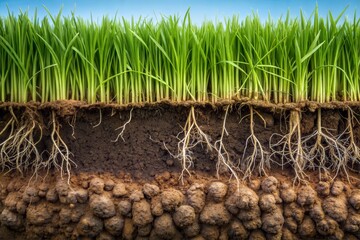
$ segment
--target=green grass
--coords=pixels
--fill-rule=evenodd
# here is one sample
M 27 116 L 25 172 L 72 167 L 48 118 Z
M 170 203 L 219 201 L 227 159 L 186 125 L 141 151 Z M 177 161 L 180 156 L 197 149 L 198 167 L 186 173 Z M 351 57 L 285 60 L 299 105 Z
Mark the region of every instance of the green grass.
M 257 15 L 249 16 L 243 22 L 236 17 L 230 18 L 221 23 L 204 22 L 201 26 L 193 25 L 188 11 L 183 19 L 175 16 L 165 17 L 155 23 L 150 20 L 132 20 L 103 18 L 100 24 L 91 21 L 87 21 L 75 16 L 62 17 L 61 12 L 55 16 L 49 15 L 40 21 L 36 16 L 32 19 L 25 13 L 0 18 L 0 101 L 23 102 L 33 101 L 42 102 L 61 100 L 77 100 L 92 103 L 96 102 L 126 104 L 132 103 L 155 102 L 166 100 L 178 102 L 186 101 L 209 102 L 215 103 L 224 100 L 247 98 L 277 103 L 296 102 L 309 100 L 323 103 L 334 101 L 358 101 L 360 97 L 359 71 L 360 65 L 360 21 L 355 14 L 353 19 L 340 21 L 342 15 L 335 17 L 329 13 L 326 19 L 320 18 L 316 9 L 308 20 L 301 13 L 299 18 L 293 20 L 289 14 L 275 22 L 270 16 L 264 24 Z

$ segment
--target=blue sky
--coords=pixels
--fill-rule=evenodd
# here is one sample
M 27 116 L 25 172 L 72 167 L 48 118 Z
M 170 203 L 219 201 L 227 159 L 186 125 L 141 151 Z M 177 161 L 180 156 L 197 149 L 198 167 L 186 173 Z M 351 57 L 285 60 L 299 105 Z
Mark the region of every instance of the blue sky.
M 231 0 L 225 1 L 205 0 L 152 0 L 108 0 L 104 1 L 94 0 L 59 0 L 55 1 L 33 0 L 0 0 L 0 16 L 7 16 L 7 7 L 16 14 L 21 10 L 24 11 L 28 10 L 31 16 L 36 8 L 40 17 L 42 17 L 46 14 L 43 5 L 50 9 L 53 14 L 57 14 L 62 6 L 64 15 L 69 15 L 73 10 L 77 16 L 81 16 L 88 19 L 91 15 L 95 20 L 100 20 L 102 16 L 107 15 L 111 17 L 118 15 L 130 19 L 132 16 L 136 18 L 143 17 L 156 19 L 162 14 L 166 16 L 176 14 L 182 17 L 190 6 L 191 16 L 194 22 L 198 24 L 205 20 L 221 20 L 225 17 L 230 17 L 234 15 L 239 15 L 240 19 L 251 14 L 256 11 L 262 19 L 265 20 L 269 12 L 274 20 L 285 14 L 288 9 L 293 17 L 298 16 L 300 9 L 304 11 L 305 15 L 309 17 L 314 9 L 317 3 L 319 7 L 319 12 L 321 16 L 325 17 L 330 10 L 336 17 L 348 4 L 349 6 L 346 12 L 345 16 L 353 17 L 355 10 L 360 11 L 360 0 L 321 0 L 315 1 L 285 0 Z

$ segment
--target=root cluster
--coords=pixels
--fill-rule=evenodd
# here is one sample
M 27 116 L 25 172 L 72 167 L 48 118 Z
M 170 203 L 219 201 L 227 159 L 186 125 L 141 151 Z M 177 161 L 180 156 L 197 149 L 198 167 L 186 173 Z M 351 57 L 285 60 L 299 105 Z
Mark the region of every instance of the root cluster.
M 308 178 L 305 171 L 310 169 L 319 171 L 319 179 L 331 177 L 335 178 L 338 174 L 343 173 L 350 182 L 350 177 L 347 170 L 359 162 L 360 158 L 360 150 L 356 143 L 353 130 L 354 121 L 358 121 L 353 110 L 349 107 L 348 111 L 346 127 L 345 131 L 337 135 L 334 134 L 338 129 L 328 129 L 322 125 L 322 120 L 321 109 L 317 109 L 317 120 L 315 129 L 310 135 L 302 136 L 301 127 L 301 112 L 296 110 L 290 111 L 289 132 L 283 135 L 274 132 L 270 139 L 270 146 L 273 156 L 277 155 L 281 160 L 279 164 L 282 166 L 289 164 L 293 167 L 295 174 L 294 182 L 307 182 Z
M 5 124 L 3 129 L 0 132 L 0 139 L 4 139 L 0 143 L 0 165 L 3 172 L 9 172 L 16 170 L 22 174 L 29 169 L 36 177 L 40 170 L 46 169 L 48 172 L 50 168 L 54 167 L 60 171 L 62 178 L 65 173 L 69 181 L 71 166 L 76 165 L 70 158 L 71 154 L 67 146 L 61 137 L 59 129 L 60 125 L 56 118 L 56 113 L 52 111 L 50 124 L 51 129 L 50 133 L 51 145 L 50 151 L 45 150 L 41 151 L 40 143 L 43 138 L 43 126 L 37 113 L 30 108 L 26 108 L 20 119 L 16 115 L 11 107 L 9 109 L 10 117 Z
M 178 159 L 182 165 L 182 169 L 181 179 L 183 179 L 185 173 L 191 175 L 190 168 L 194 165 L 193 150 L 198 144 L 204 147 L 209 151 L 215 153 L 217 157 L 216 172 L 218 177 L 221 170 L 225 168 L 239 183 L 240 179 L 237 172 L 242 172 L 243 180 L 251 178 L 253 174 L 267 175 L 267 171 L 270 167 L 270 162 L 273 162 L 283 167 L 287 165 L 291 166 L 295 174 L 294 183 L 305 183 L 310 179 L 306 172 L 307 170 L 318 171 L 320 179 L 326 179 L 331 176 L 334 178 L 341 173 L 345 175 L 350 180 L 349 169 L 354 169 L 354 166 L 360 164 L 360 149 L 355 138 L 353 127 L 354 121 L 358 121 L 356 114 L 350 107 L 347 112 L 347 117 L 346 130 L 336 136 L 337 129 L 328 129 L 322 125 L 322 120 L 321 109 L 317 110 L 317 120 L 315 128 L 310 134 L 305 135 L 302 133 L 301 118 L 301 111 L 297 110 L 291 110 L 288 119 L 287 131 L 285 134 L 277 133 L 273 133 L 269 140 L 269 148 L 264 147 L 262 142 L 258 138 L 255 132 L 255 126 L 254 115 L 257 115 L 264 123 L 266 128 L 266 120 L 251 106 L 249 106 L 249 115 L 250 121 L 249 130 L 250 134 L 246 139 L 245 146 L 242 154 L 242 158 L 236 164 L 231 157 L 224 144 L 224 139 L 228 134 L 226 127 L 226 121 L 229 107 L 226 108 L 224 120 L 221 130 L 221 134 L 218 140 L 213 141 L 210 136 L 203 131 L 196 120 L 194 107 L 191 108 L 185 125 L 182 132 L 178 134 L 178 153 L 172 156 Z M 270 149 L 271 153 L 266 149 Z

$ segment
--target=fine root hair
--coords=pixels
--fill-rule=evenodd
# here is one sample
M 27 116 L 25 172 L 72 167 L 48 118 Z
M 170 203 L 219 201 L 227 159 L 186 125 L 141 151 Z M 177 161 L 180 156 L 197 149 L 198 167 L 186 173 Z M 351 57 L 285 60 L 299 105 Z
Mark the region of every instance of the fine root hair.
M 280 157 L 280 162 L 274 162 L 282 167 L 289 163 L 293 168 L 295 175 L 294 179 L 294 183 L 306 182 L 306 180 L 308 177 L 305 172 L 308 162 L 307 155 L 303 146 L 303 142 L 301 130 L 301 112 L 297 110 L 292 110 L 290 112 L 288 133 L 283 135 L 278 133 L 273 133 L 271 137 L 269 142 L 271 151 L 272 151 L 271 158 L 276 155 Z
M 29 108 L 26 108 L 20 120 L 17 118 L 11 106 L 9 110 L 11 117 L 0 132 L 0 136 L 4 139 L 0 144 L 0 164 L 2 171 L 9 172 L 13 170 L 18 170 L 22 175 L 27 170 L 31 169 L 37 174 L 41 161 L 41 155 L 38 150 L 37 145 L 42 138 L 42 128 L 38 120 L 36 112 Z
M 269 159 L 269 154 L 263 147 L 260 141 L 257 137 L 254 130 L 254 124 L 255 126 L 254 117 L 254 113 L 257 114 L 264 123 L 265 128 L 266 126 L 266 122 L 259 112 L 255 110 L 252 106 L 249 106 L 250 114 L 249 113 L 250 121 L 250 134 L 246 140 L 245 145 L 243 152 L 243 155 L 239 164 L 240 168 L 243 173 L 243 179 L 249 179 L 257 168 L 259 174 L 262 175 L 262 174 L 266 175 L 266 168 L 270 168 Z

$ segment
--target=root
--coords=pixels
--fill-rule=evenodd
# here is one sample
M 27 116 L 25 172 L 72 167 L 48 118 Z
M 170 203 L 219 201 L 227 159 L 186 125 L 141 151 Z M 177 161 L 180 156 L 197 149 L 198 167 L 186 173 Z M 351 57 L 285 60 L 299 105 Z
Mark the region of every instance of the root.
M 249 106 L 250 112 L 250 135 L 246 141 L 244 150 L 241 163 L 241 169 L 244 173 L 243 179 L 251 178 L 252 174 L 256 167 L 258 167 L 258 171 L 260 175 L 265 174 L 266 176 L 266 172 L 265 168 L 270 166 L 268 158 L 268 152 L 264 150 L 260 142 L 256 136 L 254 130 L 254 121 L 253 117 L 255 112 L 264 122 L 265 127 L 266 126 L 266 122 L 258 112 L 254 110 L 252 106 Z M 250 144 L 254 147 L 252 151 L 248 156 L 247 153 Z
M 346 127 L 344 135 L 348 136 L 345 138 L 344 143 L 347 147 L 347 155 L 348 157 L 347 164 L 350 160 L 351 165 L 351 169 L 354 169 L 354 165 L 358 165 L 360 162 L 360 149 L 356 142 L 353 129 L 354 121 L 356 121 L 359 125 L 359 121 L 356 116 L 356 113 L 349 107 L 347 111 L 347 127 Z
M 308 164 L 305 151 L 303 145 L 303 141 L 301 131 L 301 116 L 299 111 L 293 110 L 290 112 L 289 127 L 289 131 L 287 134 L 283 135 L 276 133 L 272 134 L 270 138 L 270 148 L 272 151 L 272 155 L 279 155 L 282 163 L 277 163 L 283 167 L 287 164 L 290 164 L 293 168 L 295 173 L 294 182 L 295 183 L 305 182 L 308 177 L 305 173 L 306 168 Z M 273 138 L 279 138 L 279 140 L 273 144 Z
M 52 111 L 52 120 L 51 118 L 52 129 L 50 137 L 51 138 L 52 146 L 51 150 L 49 154 L 49 157 L 47 161 L 43 161 L 43 167 L 49 169 L 53 166 L 60 171 L 61 177 L 62 179 L 64 174 L 66 174 L 68 178 L 68 184 L 70 184 L 70 173 L 72 165 L 76 166 L 75 162 L 69 157 L 73 154 L 69 150 L 66 144 L 63 140 L 60 135 L 60 125 L 56 118 L 56 113 Z
M 23 117 L 19 123 L 11 107 L 10 110 L 11 116 L 12 116 L 0 133 L 0 136 L 4 134 L 7 130 L 10 133 L 6 136 L 4 141 L 0 143 L 0 166 L 4 172 L 6 168 L 8 173 L 13 170 L 18 170 L 22 174 L 31 167 L 36 174 L 41 161 L 41 156 L 36 146 L 42 138 L 42 129 L 40 125 L 36 120 L 36 114 L 30 109 L 26 109 Z M 39 139 L 36 141 L 34 136 L 37 129 L 39 130 Z
M 336 172 L 334 178 L 338 175 L 341 170 L 345 173 L 349 181 L 349 176 L 347 170 L 347 166 L 348 152 L 346 146 L 342 143 L 340 139 L 341 135 L 336 137 L 331 134 L 328 129 L 321 127 L 321 109 L 318 109 L 317 124 L 317 130 L 312 134 L 304 138 L 303 142 L 305 145 L 313 139 L 316 138 L 315 144 L 311 147 L 306 147 L 309 149 L 307 152 L 309 160 L 311 163 L 310 167 L 314 169 L 318 169 L 320 179 L 322 179 L 322 174 L 328 175 L 328 168 Z M 330 160 L 327 159 L 327 153 L 329 156 Z
M 227 151 L 223 143 L 223 141 L 224 135 L 228 136 L 228 133 L 226 129 L 226 123 L 229 107 L 230 106 L 227 106 L 224 118 L 221 135 L 220 139 L 216 141 L 214 145 L 214 149 L 216 150 L 218 156 L 218 160 L 216 165 L 217 175 L 218 179 L 220 177 L 219 172 L 222 166 L 223 166 L 230 171 L 232 176 L 236 179 L 238 190 L 240 186 L 240 180 L 235 170 L 236 168 L 230 159 L 229 153 Z
M 129 115 L 129 119 L 121 126 L 115 129 L 117 130 L 121 129 L 121 130 L 116 139 L 111 141 L 113 142 L 117 142 L 120 137 L 121 137 L 121 138 L 125 143 L 125 139 L 123 137 L 124 132 L 127 125 L 128 124 L 131 122 L 132 118 L 132 115 L 133 107 L 130 111 Z
M 181 179 L 182 183 L 184 183 L 183 178 L 186 173 L 191 176 L 190 170 L 189 170 L 192 165 L 193 167 L 192 149 L 200 144 L 203 145 L 204 143 L 208 150 L 212 151 L 215 147 L 211 144 L 210 137 L 202 131 L 198 124 L 196 120 L 195 114 L 194 107 L 192 106 L 186 122 L 182 132 L 176 137 L 179 139 L 178 146 L 178 153 L 174 157 L 180 161 L 182 166 L 182 171 L 179 178 Z M 183 137 L 180 140 L 179 135 L 182 133 Z
M 92 127 L 94 128 L 98 127 L 102 122 L 102 111 L 100 107 L 99 112 L 99 122 L 95 125 Z

